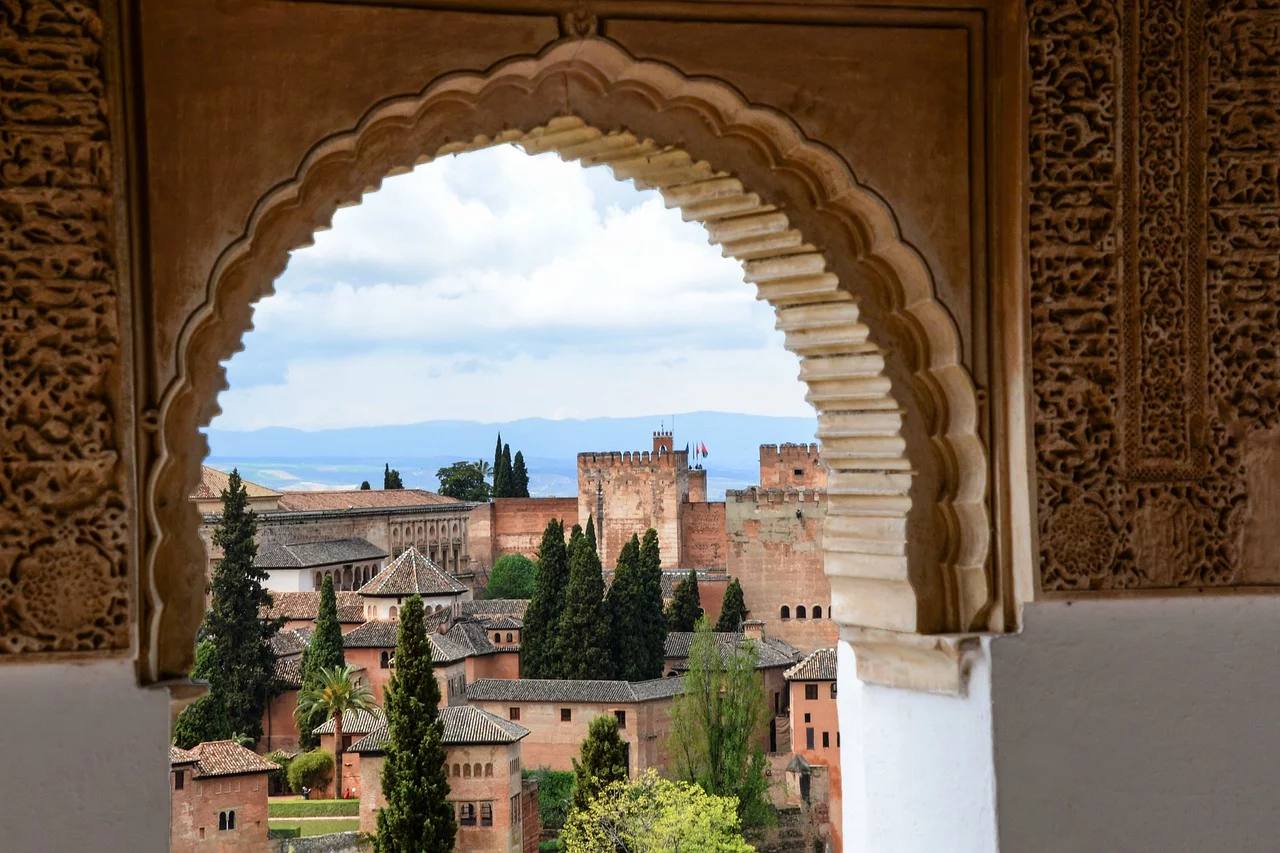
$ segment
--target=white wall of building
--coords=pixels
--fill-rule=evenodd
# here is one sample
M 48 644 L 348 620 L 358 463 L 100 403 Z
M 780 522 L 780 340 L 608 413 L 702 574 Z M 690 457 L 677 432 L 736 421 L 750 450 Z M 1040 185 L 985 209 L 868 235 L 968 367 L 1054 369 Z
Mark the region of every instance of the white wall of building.
M 0 689 L 7 700 L 0 703 L 0 726 L 4 772 L 0 773 L 0 848 L 9 853 L 48 853 L 52 851 L 130 851 L 156 853 L 168 850 L 169 834 L 168 764 L 169 692 L 138 688 L 130 661 L 116 660 L 86 664 L 60 663 L 7 665 L 0 672 Z
M 312 574 L 309 570 L 286 569 L 269 569 L 264 585 L 269 591 L 286 592 L 311 591 L 315 589 Z

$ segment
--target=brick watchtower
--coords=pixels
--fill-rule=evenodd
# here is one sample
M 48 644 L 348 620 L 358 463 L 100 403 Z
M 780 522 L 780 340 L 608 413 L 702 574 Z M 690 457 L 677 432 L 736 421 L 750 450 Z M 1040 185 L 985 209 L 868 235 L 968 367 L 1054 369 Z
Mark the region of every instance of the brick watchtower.
M 663 452 L 670 453 L 674 451 L 674 445 L 673 432 L 660 430 L 653 433 L 653 453 L 655 456 Z

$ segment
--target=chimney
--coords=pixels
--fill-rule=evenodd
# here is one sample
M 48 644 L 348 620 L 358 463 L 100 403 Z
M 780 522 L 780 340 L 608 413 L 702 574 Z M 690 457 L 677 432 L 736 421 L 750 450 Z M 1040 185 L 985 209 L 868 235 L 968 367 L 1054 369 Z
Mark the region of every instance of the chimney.
M 764 639 L 765 633 L 765 623 L 761 620 L 745 620 L 742 624 L 742 632 L 745 639 L 760 641 Z

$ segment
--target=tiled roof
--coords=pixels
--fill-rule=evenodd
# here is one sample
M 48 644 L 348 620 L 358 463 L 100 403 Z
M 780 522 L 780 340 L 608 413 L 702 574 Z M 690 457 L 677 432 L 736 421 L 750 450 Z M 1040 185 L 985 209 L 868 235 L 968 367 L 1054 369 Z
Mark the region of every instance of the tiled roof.
M 397 642 L 398 622 L 371 620 L 361 625 L 343 636 L 343 645 L 347 648 L 394 648 Z
M 345 538 L 330 540 L 287 544 L 270 543 L 260 546 L 255 561 L 255 566 L 261 568 L 306 568 L 361 561 L 379 560 L 388 556 L 387 552 L 362 538 Z
M 302 685 L 302 659 L 298 656 L 282 657 L 276 659 L 274 667 L 274 677 L 279 686 L 286 689 L 300 689 Z
M 780 666 L 788 666 L 796 662 L 800 654 L 797 649 L 781 639 L 772 637 L 765 637 L 755 642 L 757 657 L 757 668 L 768 668 Z M 695 632 L 668 632 L 665 643 L 665 657 L 669 659 L 688 659 Z M 745 642 L 745 636 L 738 632 L 713 632 L 713 637 L 722 655 L 728 654 Z
M 170 748 L 170 764 L 195 762 L 196 766 L 194 779 L 276 771 L 278 766 L 233 741 L 223 740 L 200 743 L 190 750 L 181 750 L 174 747 Z
M 287 491 L 282 494 L 279 503 L 279 509 L 291 511 L 342 510 L 356 508 L 410 507 L 428 505 L 455 504 L 463 505 L 461 501 L 429 491 L 420 489 L 369 490 Z
M 522 619 L 529 605 L 529 599 L 484 599 L 459 602 L 462 616 L 489 616 L 506 615 Z
M 447 635 L 433 631 L 427 635 L 432 648 L 433 663 L 440 664 L 456 662 L 472 655 L 490 653 L 496 650 L 490 642 L 486 651 L 481 644 L 474 643 L 456 624 Z M 372 620 L 344 635 L 344 646 L 348 648 L 366 648 L 395 649 L 398 637 L 398 622 Z
M 445 636 L 467 650 L 468 656 L 477 656 L 495 653 L 500 650 L 490 640 L 484 626 L 479 622 L 467 619 L 456 622 Z
M 277 658 L 301 655 L 306 648 L 307 642 L 296 630 L 281 630 L 271 636 L 268 642 L 272 652 Z
M 384 721 L 384 715 L 380 708 L 373 711 L 347 710 L 343 715 L 343 729 L 344 735 L 359 734 L 363 735 L 371 732 L 379 723 Z M 333 734 L 335 729 L 334 722 L 332 718 L 313 729 L 313 734 Z
M 799 663 L 784 672 L 784 676 L 789 680 L 801 681 L 820 680 L 837 680 L 837 656 L 835 648 L 823 648 L 814 651 L 807 656 Z
M 444 707 L 439 710 L 444 730 L 441 744 L 447 746 L 481 744 L 507 744 L 516 742 L 529 734 L 529 730 L 517 724 L 475 707 L 463 705 Z M 375 754 L 384 752 L 389 738 L 387 722 L 383 720 L 367 735 L 350 746 L 349 751 Z
M 193 500 L 217 500 L 221 498 L 222 492 L 228 488 L 229 480 L 229 473 L 207 466 L 201 466 L 201 478 L 195 489 L 189 497 Z M 242 478 L 242 483 L 249 498 L 260 498 L 279 497 L 281 493 L 261 485 Z
M 480 624 L 487 630 L 521 630 L 523 624 L 522 620 L 509 616 L 491 616 L 480 618 Z
M 478 679 L 467 686 L 468 701 L 525 701 L 615 703 L 631 703 L 670 697 L 683 693 L 683 677 L 671 677 L 638 682 L 591 680 L 526 679 Z
M 273 602 L 272 606 L 261 614 L 265 619 L 282 618 L 292 621 L 313 620 L 317 617 L 321 592 L 317 591 L 285 592 L 271 592 Z M 358 593 L 350 591 L 337 591 L 336 596 L 339 621 L 345 623 L 359 623 L 365 621 L 364 605 Z
M 415 594 L 424 595 L 459 595 L 469 591 L 469 587 L 445 573 L 429 559 L 411 546 L 358 591 L 362 596 L 406 596 Z

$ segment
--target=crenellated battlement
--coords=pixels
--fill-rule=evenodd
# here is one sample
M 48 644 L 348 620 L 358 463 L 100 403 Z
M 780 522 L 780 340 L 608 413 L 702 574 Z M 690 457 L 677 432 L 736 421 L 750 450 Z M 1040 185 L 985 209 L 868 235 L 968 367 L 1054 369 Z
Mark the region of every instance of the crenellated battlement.
M 805 444 L 786 443 L 779 445 L 769 444 L 759 445 L 759 464 L 760 472 L 759 485 L 763 488 L 792 488 L 821 489 L 826 487 L 826 473 L 820 462 L 819 447 L 816 443 Z
M 816 462 L 819 455 L 819 445 L 815 443 L 784 443 L 780 445 L 770 444 L 761 444 L 759 450 L 761 463 L 769 462 L 773 463 L 791 460 L 797 460 L 809 462 Z
M 767 488 L 751 487 L 746 489 L 736 490 L 726 490 L 726 502 L 739 503 L 754 503 L 758 505 L 809 504 L 824 504 L 828 496 L 824 490 L 801 488 Z
M 655 451 L 624 451 L 582 452 L 577 455 L 577 464 L 579 469 L 588 468 L 620 468 L 643 467 L 658 468 L 687 467 L 687 454 L 684 450 L 678 451 L 662 449 Z

